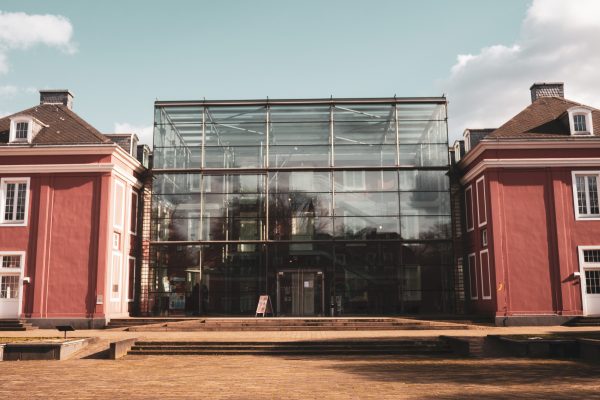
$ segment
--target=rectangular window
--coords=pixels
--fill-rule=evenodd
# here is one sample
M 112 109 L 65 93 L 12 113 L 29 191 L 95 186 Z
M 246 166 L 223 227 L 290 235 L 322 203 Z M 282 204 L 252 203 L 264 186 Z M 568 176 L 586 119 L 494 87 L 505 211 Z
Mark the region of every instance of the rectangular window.
M 473 205 L 473 201 L 472 186 L 468 186 L 465 190 L 465 220 L 467 232 L 474 230 L 474 220 Z
M 577 114 L 573 116 L 574 126 L 574 130 L 577 132 L 587 132 L 586 121 L 586 116 L 581 114 Z
M 130 218 L 130 233 L 134 235 L 136 235 L 137 231 L 137 224 L 138 218 L 137 220 L 138 208 L 138 194 L 132 190 L 131 195 Z
M 1 259 L 0 266 L 2 268 L 21 268 L 21 256 L 19 255 L 3 255 L 5 256 L 0 256 L 0 261 Z
M 0 299 L 17 299 L 19 294 L 19 275 L 5 275 L 0 277 Z
M 579 218 L 600 218 L 600 209 L 598 197 L 598 174 L 574 174 L 574 188 L 576 204 L 576 216 Z
M 471 300 L 475 300 L 478 299 L 477 276 L 477 272 L 476 257 L 475 253 L 471 253 L 473 254 L 469 254 L 468 259 L 469 276 L 470 296 Z
M 489 264 L 489 255 L 488 250 L 484 250 L 480 252 L 480 268 L 481 272 L 480 275 L 481 277 L 482 299 L 491 299 L 491 280 Z
M 28 137 L 28 123 L 26 122 L 20 122 L 16 124 L 15 139 L 25 139 L 25 141 Z
M 29 178 L 5 178 L 1 180 L 0 189 L 0 197 L 2 210 L 0 216 L 0 223 L 5 224 L 26 225 L 27 210 L 28 206 L 29 182 Z
M 600 270 L 585 270 L 586 292 L 588 294 L 600 294 Z
M 584 250 L 583 253 L 584 257 L 584 261 L 587 263 L 600 263 L 600 249 L 594 249 L 590 250 Z
M 477 211 L 478 221 L 478 227 L 484 226 L 487 222 L 487 207 L 486 203 L 485 182 L 484 177 L 480 177 L 476 182 Z

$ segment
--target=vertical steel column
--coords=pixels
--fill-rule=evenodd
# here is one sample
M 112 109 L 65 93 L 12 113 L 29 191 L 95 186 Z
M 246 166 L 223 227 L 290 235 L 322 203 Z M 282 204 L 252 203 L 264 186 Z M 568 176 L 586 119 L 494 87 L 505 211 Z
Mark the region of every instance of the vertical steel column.
M 398 110 L 398 105 L 394 104 L 395 127 L 396 131 L 396 165 L 399 166 L 400 164 L 400 150 L 399 135 L 399 131 Z
M 268 104 L 266 107 L 266 152 L 265 167 L 266 171 L 264 180 L 265 188 L 265 204 L 264 202 L 266 208 L 265 213 L 265 227 L 263 228 L 264 234 L 263 238 L 269 239 L 268 231 L 269 227 L 269 201 L 269 169 L 269 152 L 270 143 L 269 145 L 270 135 L 270 108 Z
M 209 240 L 209 237 L 203 238 L 204 230 L 204 207 L 205 209 L 204 200 L 204 174 L 202 169 L 205 165 L 205 109 L 203 106 L 202 111 L 202 134 L 201 157 L 201 165 L 200 196 L 200 225 L 199 240 Z M 205 313 L 203 303 L 203 297 L 204 293 L 203 284 L 202 261 L 203 257 L 203 246 L 200 244 L 199 251 L 199 260 L 198 264 L 199 272 L 199 291 L 198 289 L 199 303 L 198 308 L 200 316 Z

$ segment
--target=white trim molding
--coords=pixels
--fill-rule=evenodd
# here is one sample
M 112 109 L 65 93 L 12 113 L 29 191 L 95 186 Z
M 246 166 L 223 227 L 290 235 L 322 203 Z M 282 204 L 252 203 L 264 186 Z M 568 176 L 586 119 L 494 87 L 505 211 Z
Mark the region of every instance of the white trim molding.
M 486 226 L 487 222 L 487 210 L 486 197 L 485 180 L 485 176 L 482 176 L 476 180 L 475 185 L 475 189 L 477 201 L 477 217 L 478 227 Z M 480 219 L 480 201 L 479 194 L 478 185 L 482 180 L 482 189 L 483 193 L 482 195 L 483 199 L 484 217 L 483 223 Z
M 481 278 L 482 289 L 481 298 L 484 300 L 490 300 L 492 297 L 491 274 L 489 263 L 489 249 L 485 249 L 480 251 L 479 257 L 481 273 L 480 272 Z M 489 290 L 489 296 L 485 296 L 484 276 L 483 272 L 484 268 L 483 261 L 483 253 L 487 254 L 487 261 L 486 265 L 488 277 L 488 283 L 487 287 Z
M 125 233 L 124 222 L 126 214 L 125 210 L 127 206 L 125 201 L 126 197 L 126 185 L 118 179 L 114 179 L 113 196 L 113 227 Z M 118 203 L 121 205 L 121 215 L 119 216 L 116 215 Z M 117 186 L 121 187 L 121 193 L 120 200 L 117 196 Z
M 31 196 L 31 186 L 29 177 L 5 177 L 0 179 L 0 227 L 26 227 L 28 224 L 29 204 Z M 16 207 L 16 203 L 18 200 L 18 184 L 26 183 L 24 218 L 25 219 L 12 222 L 10 221 L 5 221 L 6 193 L 6 184 L 13 183 L 17 184 L 16 189 L 13 207 Z M 12 210 L 16 213 L 16 209 Z
M 596 137 L 590 137 L 580 136 L 575 138 L 567 137 L 557 140 L 502 140 L 494 141 L 491 139 L 487 138 L 478 143 L 476 147 L 470 151 L 463 157 L 459 163 L 459 167 L 464 170 L 467 166 L 486 150 L 535 150 L 558 149 L 581 149 L 600 148 L 600 138 Z
M 16 255 L 20 256 L 20 264 L 19 268 L 8 268 L 6 269 L 2 268 L 2 272 L 4 272 L 8 275 L 19 275 L 19 293 L 17 301 L 18 301 L 18 306 L 16 318 L 20 318 L 22 313 L 23 299 L 24 274 L 26 262 L 26 251 L 0 251 L 0 256 L 11 255 Z M 12 318 L 10 317 L 2 317 L 5 318 Z
M 90 163 L 86 164 L 27 164 L 5 165 L 0 165 L 0 174 L 33 174 L 56 173 L 111 173 L 115 176 L 117 176 L 138 189 L 142 187 L 142 182 L 122 167 L 118 165 L 110 163 Z
M 577 184 L 576 180 L 577 176 L 594 176 L 596 179 L 596 192 L 598 196 L 598 191 L 600 183 L 600 170 L 592 171 L 579 170 L 571 171 L 572 181 L 573 204 L 574 208 L 575 218 L 578 221 L 587 221 L 600 220 L 600 214 L 580 214 L 579 211 L 577 191 Z M 589 209 L 591 201 L 589 194 L 588 182 L 586 182 L 586 205 Z
M 589 298 L 588 298 L 586 282 L 586 270 L 600 270 L 600 263 L 588 262 L 586 264 L 584 257 L 584 250 L 600 250 L 600 246 L 577 246 L 578 251 L 579 265 L 580 283 L 582 302 L 582 307 L 583 315 L 587 315 L 600 316 L 600 314 L 594 310 L 590 310 Z M 597 295 L 591 295 L 594 296 L 599 296 Z
M 472 232 L 475 228 L 474 215 L 474 211 L 473 192 L 472 185 L 468 185 L 464 190 L 465 196 L 465 213 L 466 219 L 465 217 L 466 232 Z M 468 207 L 470 203 L 471 208 L 470 219 L 471 224 L 469 224 L 469 220 L 468 216 L 469 212 Z M 467 196 L 467 192 L 471 192 L 469 196 Z
M 470 253 L 467 257 L 467 261 L 469 277 L 469 284 L 470 300 L 477 300 L 478 298 L 477 270 L 477 258 L 476 253 Z M 475 284 L 475 293 L 473 293 L 473 281 Z M 471 267 L 471 259 L 473 259 L 473 270 Z M 473 271 L 475 276 L 473 276 L 472 271 Z
M 526 158 L 504 159 L 486 159 L 481 161 L 464 175 L 460 180 L 461 184 L 466 184 L 486 170 L 492 168 L 538 168 L 561 167 L 600 167 L 600 156 L 593 158 Z

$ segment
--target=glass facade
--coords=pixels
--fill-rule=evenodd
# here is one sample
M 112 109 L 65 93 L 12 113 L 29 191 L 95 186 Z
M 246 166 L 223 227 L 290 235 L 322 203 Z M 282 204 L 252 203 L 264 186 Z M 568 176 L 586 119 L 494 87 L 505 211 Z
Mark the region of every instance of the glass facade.
M 331 315 L 436 314 L 453 312 L 454 304 L 446 106 L 445 98 L 389 99 L 340 99 L 283 101 L 155 102 L 155 117 L 150 254 L 146 305 L 151 315 L 254 315 L 259 295 L 269 294 L 276 315 Z

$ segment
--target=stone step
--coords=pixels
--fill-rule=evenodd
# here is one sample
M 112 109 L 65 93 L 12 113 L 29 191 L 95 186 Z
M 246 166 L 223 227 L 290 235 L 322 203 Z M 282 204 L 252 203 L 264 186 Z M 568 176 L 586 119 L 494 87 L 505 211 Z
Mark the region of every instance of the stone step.
M 401 341 L 379 340 L 345 341 L 330 342 L 326 341 L 280 342 L 203 342 L 181 341 L 177 342 L 159 341 L 138 341 L 127 354 L 132 355 L 245 355 L 341 355 L 394 354 L 446 354 L 451 353 L 450 348 L 442 341 L 436 339 L 432 340 L 407 340 Z

